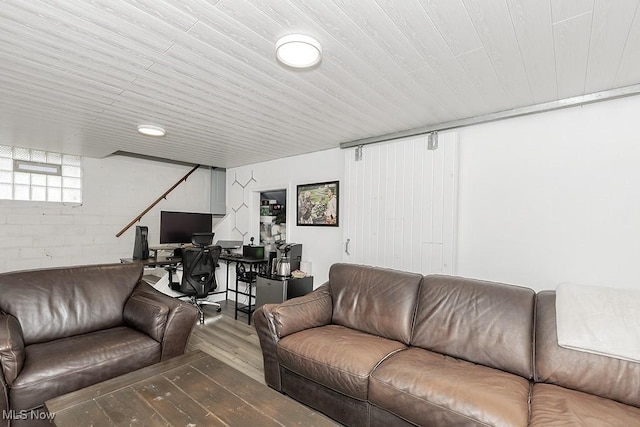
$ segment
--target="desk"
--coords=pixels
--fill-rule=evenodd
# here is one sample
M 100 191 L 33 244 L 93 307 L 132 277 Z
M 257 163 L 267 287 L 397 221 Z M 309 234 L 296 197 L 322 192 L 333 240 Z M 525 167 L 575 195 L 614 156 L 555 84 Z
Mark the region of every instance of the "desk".
M 234 318 L 237 320 L 238 311 L 248 315 L 248 324 L 251 324 L 251 315 L 255 308 L 251 298 L 255 298 L 252 294 L 251 287 L 255 285 L 258 271 L 258 268 L 262 265 L 268 264 L 268 259 L 253 259 L 227 255 L 221 255 L 218 260 L 225 262 L 227 266 L 226 275 L 226 288 L 227 290 L 235 293 L 235 303 Z M 247 264 L 249 267 L 249 276 L 254 276 L 253 280 L 239 280 L 236 273 L 236 280 L 235 289 L 229 289 L 229 269 L 230 265 L 236 263 L 236 271 L 239 264 Z M 245 292 L 238 290 L 238 282 L 241 281 L 248 284 L 249 289 Z M 248 304 L 239 304 L 238 299 L 238 295 L 248 296 Z
M 141 259 L 125 258 L 120 258 L 121 263 L 133 263 L 137 262 L 141 263 L 146 267 L 154 267 L 175 266 L 179 265 L 182 261 L 182 257 L 160 257 L 156 258 Z
M 189 302 L 198 308 L 200 316 L 200 323 L 204 324 L 204 313 L 202 310 L 202 305 L 213 305 L 217 307 L 217 312 L 221 312 L 221 305 L 217 302 L 208 299 L 208 296 L 225 293 L 225 302 L 227 298 L 227 288 L 223 291 L 215 291 L 218 287 L 216 277 L 217 262 L 213 270 L 213 283 L 211 283 L 209 274 L 211 263 L 207 270 L 196 271 L 196 274 L 202 274 L 198 280 L 198 285 L 192 284 L 190 280 L 186 280 L 184 274 L 194 269 L 200 268 L 200 265 L 193 266 L 188 264 L 186 268 L 182 268 L 183 271 L 182 278 L 174 282 L 173 278 L 173 274 L 177 272 L 179 266 L 183 261 L 183 257 L 158 257 L 145 259 L 121 258 L 121 263 L 138 263 L 143 265 L 143 267 L 163 267 L 168 273 L 168 282 L 165 290 L 165 284 L 160 285 L 159 280 L 150 285 L 157 290 L 169 296 L 179 299 L 189 298 Z M 192 259 L 186 259 L 187 263 Z M 208 258 L 202 258 L 204 261 Z
M 173 273 L 175 273 L 178 265 L 182 262 L 182 257 L 158 257 L 156 258 L 139 259 L 127 258 L 120 258 L 120 263 L 141 263 L 145 267 L 164 267 L 168 271 L 169 277 L 169 286 L 172 290 L 172 285 L 179 283 L 173 281 Z

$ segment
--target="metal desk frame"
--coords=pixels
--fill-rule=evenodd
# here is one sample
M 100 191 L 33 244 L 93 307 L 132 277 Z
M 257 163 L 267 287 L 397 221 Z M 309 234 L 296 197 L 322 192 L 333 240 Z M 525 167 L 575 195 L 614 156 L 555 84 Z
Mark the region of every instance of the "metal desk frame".
M 257 278 L 258 268 L 261 264 L 267 264 L 269 259 L 255 259 L 226 255 L 221 255 L 218 260 L 225 262 L 227 266 L 226 273 L 226 290 L 235 293 L 235 302 L 234 317 L 237 321 L 238 312 L 247 314 L 248 318 L 248 324 L 251 324 L 252 304 L 251 302 L 254 297 L 251 288 L 255 286 L 256 280 L 252 282 L 244 282 L 249 284 L 249 292 L 243 292 L 238 289 L 238 278 L 236 277 L 235 289 L 229 289 L 229 270 L 231 263 L 236 265 L 239 263 L 248 264 L 250 273 L 256 273 Z M 238 295 L 248 296 L 248 305 L 240 305 L 238 301 Z

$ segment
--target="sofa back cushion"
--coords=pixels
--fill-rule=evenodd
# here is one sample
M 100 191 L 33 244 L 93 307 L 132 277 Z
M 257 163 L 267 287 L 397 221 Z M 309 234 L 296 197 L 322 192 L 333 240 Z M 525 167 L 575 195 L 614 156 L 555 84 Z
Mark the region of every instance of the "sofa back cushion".
M 420 293 L 411 345 L 415 346 L 505 371 L 530 379 L 533 375 L 533 344 L 535 293 L 532 289 L 516 286 L 450 276 L 432 275 L 426 276 Z
M 123 310 L 125 303 L 142 276 L 142 265 L 137 263 L 131 264 L 117 264 L 56 268 L 24 271 L 0 274 L 0 310 L 17 318 L 22 328 L 25 345 L 33 344 L 113 327 L 123 324 Z
M 544 291 L 537 294 L 536 323 L 536 346 L 535 381 L 558 385 L 563 387 L 580 391 L 640 407 L 640 363 L 565 348 L 558 345 L 556 315 L 556 296 L 555 291 Z
M 418 292 L 422 281 L 422 275 L 394 270 L 367 266 L 348 264 L 335 264 L 330 268 L 329 277 L 329 288 L 333 303 L 332 323 L 402 342 L 408 344 L 411 332 L 411 327 L 415 310 Z

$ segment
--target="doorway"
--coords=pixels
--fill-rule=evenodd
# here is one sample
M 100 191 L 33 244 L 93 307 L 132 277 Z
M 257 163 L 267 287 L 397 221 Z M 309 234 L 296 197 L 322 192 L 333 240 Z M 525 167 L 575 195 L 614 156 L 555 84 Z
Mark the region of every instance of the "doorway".
M 286 241 L 286 211 L 287 189 L 280 189 L 278 190 L 270 190 L 260 192 L 260 235 L 259 244 L 265 246 L 265 253 L 276 250 L 277 245 Z

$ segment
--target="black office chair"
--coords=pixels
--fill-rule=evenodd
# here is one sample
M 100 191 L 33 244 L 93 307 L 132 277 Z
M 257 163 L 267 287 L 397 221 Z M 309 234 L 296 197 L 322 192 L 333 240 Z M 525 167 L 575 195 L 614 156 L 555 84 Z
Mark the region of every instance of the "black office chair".
M 189 298 L 189 301 L 198 308 L 200 315 L 200 323 L 204 323 L 204 313 L 202 309 L 202 305 L 209 305 L 217 307 L 217 312 L 221 312 L 221 307 L 219 303 L 206 300 L 209 294 L 216 289 L 217 285 L 215 277 L 215 272 L 220 254 L 223 249 L 219 246 L 198 245 L 192 248 L 185 248 L 182 252 L 182 259 L 183 273 L 179 291 Z

